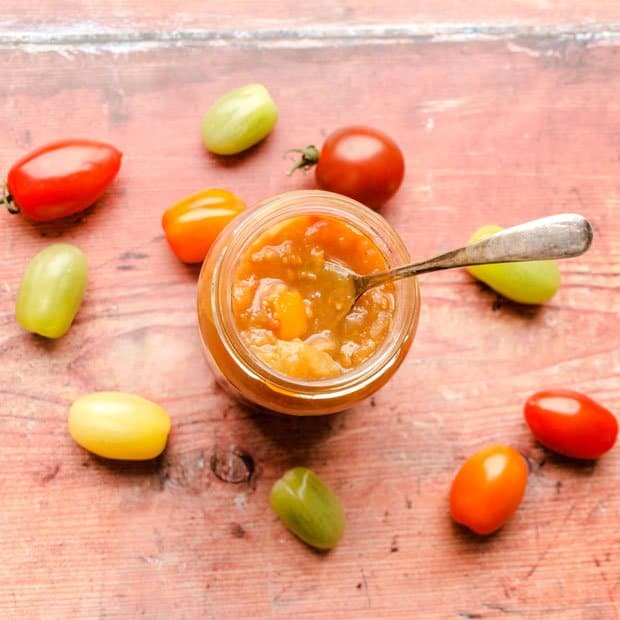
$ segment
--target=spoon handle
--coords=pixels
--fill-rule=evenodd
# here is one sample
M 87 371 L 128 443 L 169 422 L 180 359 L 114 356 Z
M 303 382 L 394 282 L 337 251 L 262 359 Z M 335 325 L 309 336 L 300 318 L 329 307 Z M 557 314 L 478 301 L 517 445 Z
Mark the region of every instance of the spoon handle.
M 580 255 L 587 250 L 591 243 L 593 235 L 591 225 L 583 216 L 576 214 L 561 214 L 541 218 L 508 228 L 472 244 L 446 253 L 424 261 L 399 267 L 388 271 L 365 277 L 365 288 L 373 287 L 386 282 L 428 272 L 452 268 L 485 264 L 566 258 Z

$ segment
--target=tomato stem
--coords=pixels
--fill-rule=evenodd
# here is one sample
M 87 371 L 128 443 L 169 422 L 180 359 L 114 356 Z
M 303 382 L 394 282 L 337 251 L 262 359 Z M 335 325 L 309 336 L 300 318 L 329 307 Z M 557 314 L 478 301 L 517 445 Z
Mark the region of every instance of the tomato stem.
M 2 196 L 1 201 L 7 209 L 9 213 L 14 214 L 18 214 L 20 211 L 19 207 L 16 205 L 11 194 L 7 190 L 6 184 L 4 185 L 2 191 Z
M 288 176 L 292 175 L 296 170 L 300 169 L 304 171 L 304 172 L 311 168 L 318 163 L 320 157 L 320 153 L 316 146 L 312 145 L 309 145 L 301 149 L 289 149 L 287 153 L 293 152 L 300 153 L 301 157 L 287 172 Z

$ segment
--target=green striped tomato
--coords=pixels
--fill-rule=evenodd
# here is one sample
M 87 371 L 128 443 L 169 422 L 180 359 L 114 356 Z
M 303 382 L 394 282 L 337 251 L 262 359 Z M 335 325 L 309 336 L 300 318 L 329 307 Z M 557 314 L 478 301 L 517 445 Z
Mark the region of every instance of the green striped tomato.
M 16 302 L 16 319 L 21 326 L 28 331 L 50 338 L 59 338 L 68 331 L 81 304 L 86 287 L 88 276 L 88 266 L 86 257 L 80 249 L 73 245 L 65 243 L 58 243 L 49 246 L 41 251 L 30 261 L 22 280 Z

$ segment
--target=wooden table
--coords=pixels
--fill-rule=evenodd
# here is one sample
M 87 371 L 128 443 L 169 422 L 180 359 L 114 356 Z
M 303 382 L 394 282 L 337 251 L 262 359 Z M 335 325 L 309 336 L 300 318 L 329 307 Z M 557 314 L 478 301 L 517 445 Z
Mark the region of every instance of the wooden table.
M 0 616 L 4 618 L 540 618 L 608 620 L 620 617 L 620 448 L 594 463 L 576 464 L 552 455 L 535 443 L 521 416 L 524 399 L 539 388 L 563 386 L 581 390 L 620 413 L 620 5 L 606 0 L 504 0 L 389 2 L 280 1 L 223 3 L 47 0 L 41 3 L 4 0 L 0 20 L 0 159 L 3 169 L 32 147 L 60 137 L 87 136 L 111 141 L 125 152 L 121 174 L 105 198 L 81 217 L 41 226 L 5 214 L 0 231 L 1 409 Z M 423 307 L 417 340 L 395 379 L 369 401 L 346 413 L 311 420 L 261 415 L 231 401 L 216 387 L 203 359 L 196 328 L 195 297 L 197 270 L 180 264 L 167 248 L 159 223 L 164 208 L 185 195 L 208 186 L 226 186 L 251 203 L 278 192 L 313 185 L 313 176 L 286 177 L 285 149 L 321 141 L 328 131 L 352 122 L 371 124 L 395 136 L 407 157 L 406 183 L 383 211 L 418 259 L 458 246 L 482 223 L 510 224 L 552 213 L 577 210 L 592 219 L 596 240 L 586 256 L 561 263 L 563 285 L 551 302 L 537 309 L 503 301 L 459 270 L 421 277 Z M 166 454 L 155 462 L 135 465 L 109 463 L 86 454 L 66 432 L 67 410 L 77 396 L 99 389 L 131 390 L 161 403 L 170 412 L 174 426 Z M 522 451 L 533 466 L 526 497 L 516 516 L 497 534 L 483 541 L 452 525 L 447 510 L 447 491 L 456 468 L 478 447 L 491 442 L 509 443 Z M 59 240 L 77 243 L 88 255 L 91 271 L 87 296 L 73 328 L 65 338 L 51 343 L 23 332 L 14 321 L 15 295 L 27 261 L 42 247 Z M 311 467 L 335 488 L 347 509 L 347 531 L 339 546 L 329 554 L 313 553 L 284 529 L 268 507 L 268 489 L 287 467 L 299 464 Z M 224 159 L 206 155 L 200 143 L 200 119 L 211 102 L 226 90 L 252 81 L 267 84 L 282 113 L 273 135 L 246 155 Z

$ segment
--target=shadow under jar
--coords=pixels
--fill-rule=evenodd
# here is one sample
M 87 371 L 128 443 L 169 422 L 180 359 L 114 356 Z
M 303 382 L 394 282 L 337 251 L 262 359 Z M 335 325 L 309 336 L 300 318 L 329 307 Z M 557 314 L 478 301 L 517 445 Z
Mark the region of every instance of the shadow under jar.
M 202 267 L 198 284 L 198 311 L 199 327 L 207 358 L 219 384 L 244 402 L 262 409 L 295 415 L 322 415 L 347 409 L 376 392 L 391 378 L 405 358 L 416 332 L 420 305 L 419 287 L 416 278 L 405 279 L 368 291 L 345 316 L 339 316 L 338 289 L 321 268 L 323 260 L 338 261 L 361 273 L 379 271 L 410 262 L 410 257 L 400 237 L 382 216 L 350 198 L 325 191 L 304 190 L 285 193 L 268 199 L 237 217 L 217 238 Z

